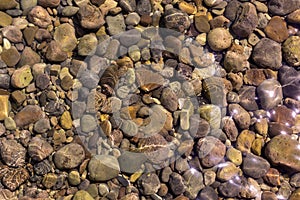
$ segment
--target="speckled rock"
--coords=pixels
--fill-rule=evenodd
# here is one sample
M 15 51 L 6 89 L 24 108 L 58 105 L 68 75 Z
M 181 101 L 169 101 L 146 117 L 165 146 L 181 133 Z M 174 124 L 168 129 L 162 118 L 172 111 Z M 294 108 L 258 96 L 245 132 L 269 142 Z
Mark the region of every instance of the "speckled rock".
M 280 68 L 279 73 L 279 80 L 282 86 L 285 86 L 283 87 L 282 88 L 283 92 L 286 97 L 290 97 L 296 99 L 298 99 L 298 97 L 300 93 L 300 72 L 295 69 L 292 67 L 286 66 L 284 66 Z
M 273 70 L 277 70 L 281 67 L 282 63 L 281 64 L 282 60 L 281 46 L 280 44 L 272 40 L 267 38 L 262 38 L 254 48 L 253 50 L 252 57 L 255 63 L 261 67 L 264 68 L 268 68 Z
M 90 179 L 94 181 L 106 181 L 111 179 L 117 177 L 120 171 L 120 168 L 119 163 L 116 157 L 107 155 L 97 155 L 91 158 L 88 166 L 89 174 Z
M 111 34 L 109 35 L 114 35 L 123 33 L 125 30 L 126 24 L 125 26 L 125 21 L 123 15 L 119 14 L 115 16 L 107 16 L 106 18 L 106 22 L 108 26 L 108 32 Z
M 20 59 L 20 55 L 17 49 L 14 46 L 9 49 L 5 50 L 3 50 L 0 56 L 1 56 L 2 61 L 4 61 L 4 62 L 7 66 L 12 67 L 16 65 L 19 61 Z
M 48 46 L 45 57 L 46 57 L 48 61 L 53 62 L 61 62 L 66 60 L 68 55 L 67 56 L 67 52 L 63 51 L 60 43 L 55 41 L 51 41 L 49 45 Z
M 11 168 L 7 171 L 3 177 L 2 181 L 3 185 L 7 187 L 9 190 L 14 191 L 27 180 L 28 180 L 30 176 L 28 171 L 24 168 L 18 167 L 20 168 Z
M 138 180 L 138 185 L 140 190 L 142 194 L 147 195 L 149 195 L 157 193 L 160 187 L 160 183 L 159 178 L 155 173 L 144 173 Z
M 94 54 L 96 50 L 98 42 L 95 34 L 86 34 L 88 35 L 84 35 L 80 40 L 78 46 L 78 54 L 82 56 L 86 56 Z
M 263 158 L 250 153 L 247 153 L 245 157 L 243 158 L 243 162 L 242 169 L 245 174 L 251 177 L 256 179 L 265 176 L 269 169 L 270 169 L 270 165 L 267 160 L 263 159 Z
M 189 18 L 187 14 L 175 8 L 171 8 L 171 9 L 166 10 L 164 14 L 164 18 L 165 24 L 166 27 L 172 29 L 182 32 L 190 27 L 190 22 Z
M 75 143 L 71 143 L 66 145 L 57 151 L 54 155 L 54 160 L 53 160 L 55 164 L 58 169 L 71 169 L 76 167 L 82 162 L 85 157 L 85 153 L 83 147 L 80 145 Z
M 257 87 L 257 94 L 261 105 L 263 109 L 269 110 L 275 107 L 281 103 L 283 96 L 282 92 L 282 88 L 280 84 L 277 80 L 272 79 L 268 79 L 264 81 Z
M 290 65 L 295 66 L 300 66 L 300 36 L 291 36 L 291 37 L 287 39 L 284 43 L 282 48 L 283 52 L 283 56 L 284 58 Z
M 75 200 L 94 200 L 94 199 L 88 192 L 83 190 L 78 190 L 80 191 L 77 191 L 72 199 Z
M 18 28 L 15 26 L 7 26 L 3 28 L 2 31 L 3 36 L 9 40 L 10 42 L 14 43 L 18 43 L 22 42 L 23 38 L 22 37 L 23 35 L 19 28 Z
M 248 112 L 238 104 L 230 104 L 228 108 L 229 110 L 230 115 L 231 115 L 238 126 L 239 128 L 244 129 L 248 129 L 250 125 L 250 116 Z
M 25 164 L 25 160 L 26 150 L 22 145 L 15 140 L 8 140 L 4 138 L 3 137 L 0 141 L 0 149 L 1 157 L 6 165 L 13 167 L 19 167 L 24 165 Z
M 227 29 L 221 28 L 216 28 L 212 30 L 208 33 L 207 40 L 209 45 L 212 50 L 217 51 L 221 51 L 226 49 L 230 47 L 232 41 L 232 37 L 230 33 Z
M 275 137 L 271 139 L 271 140 L 267 145 L 265 151 L 266 156 L 270 161 L 272 164 L 280 166 L 293 171 L 300 171 L 300 162 L 296 155 L 300 153 L 299 147 L 299 143 L 295 140 L 292 139 L 291 136 L 287 135 L 279 135 Z
M 300 24 L 300 9 L 298 9 L 288 15 L 286 19 L 287 19 L 287 21 L 291 23 Z

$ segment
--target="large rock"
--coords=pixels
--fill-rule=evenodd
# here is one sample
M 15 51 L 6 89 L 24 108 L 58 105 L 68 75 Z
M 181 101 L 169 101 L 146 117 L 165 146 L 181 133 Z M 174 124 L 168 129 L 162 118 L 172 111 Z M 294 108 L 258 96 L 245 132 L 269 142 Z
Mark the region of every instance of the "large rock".
M 269 169 L 270 169 L 270 165 L 267 160 L 266 160 L 261 157 L 255 155 L 251 153 L 247 153 L 245 157 L 243 159 L 243 163 L 242 168 L 244 173 L 249 176 L 256 179 L 265 176 Z
M 267 144 L 265 151 L 265 155 L 274 165 L 278 165 L 287 169 L 288 170 L 296 171 L 300 171 L 300 160 L 298 156 L 299 154 L 300 156 L 300 149 L 299 147 L 300 145 L 298 141 L 291 138 L 291 136 L 287 135 L 279 135 L 275 137 Z
M 76 36 L 75 35 L 75 31 L 74 27 L 67 23 L 65 23 L 57 27 L 54 33 L 54 40 L 58 42 L 61 46 L 63 51 L 69 52 L 75 49 L 76 48 L 77 40 Z
M 15 140 L 8 140 L 4 138 L 0 140 L 0 149 L 1 157 L 5 164 L 12 167 L 19 167 L 24 165 L 25 163 L 26 149 L 19 143 Z
M 88 167 L 90 179 L 94 181 L 106 181 L 111 179 L 117 177 L 120 171 L 120 168 L 119 163 L 116 157 L 107 155 L 95 155 L 90 161 Z
M 273 79 L 268 79 L 264 81 L 257 87 L 257 94 L 261 105 L 263 109 L 269 110 L 275 107 L 281 103 L 283 96 L 282 92 L 282 88 L 280 84 L 277 80 Z
M 300 8 L 300 1 L 296 0 L 270 0 L 268 4 L 269 11 L 274 15 L 285 15 L 290 13 L 299 8 Z
M 83 28 L 90 29 L 96 29 L 101 27 L 105 22 L 102 14 L 99 8 L 93 5 L 87 5 L 81 6 L 77 14 L 80 21 L 80 23 Z
M 281 67 L 282 61 L 281 45 L 278 43 L 272 40 L 267 38 L 262 38 L 259 43 L 255 46 L 253 50 L 252 57 L 255 63 L 261 67 L 264 68 L 269 68 L 273 70 L 277 70 Z
M 14 8 L 18 5 L 16 1 L 14 0 L 1 0 L 0 3 L 0 10 L 5 10 Z
M 43 8 L 40 6 L 36 6 L 29 12 L 28 17 L 29 21 L 34 24 L 42 28 L 47 28 L 52 22 L 51 17 L 47 11 L 47 10 Z

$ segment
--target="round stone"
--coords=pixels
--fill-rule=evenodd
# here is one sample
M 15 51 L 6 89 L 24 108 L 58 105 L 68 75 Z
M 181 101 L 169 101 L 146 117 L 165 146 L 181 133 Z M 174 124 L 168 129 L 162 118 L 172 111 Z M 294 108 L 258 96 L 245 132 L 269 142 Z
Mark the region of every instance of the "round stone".
M 300 36 L 291 36 L 285 41 L 282 48 L 283 52 L 283 56 L 286 61 L 292 66 L 300 66 Z
M 289 36 L 289 35 L 286 22 L 282 18 L 278 16 L 273 16 L 275 17 L 272 17 L 265 29 L 265 32 L 268 37 L 273 40 L 280 43 L 286 40 Z
M 71 169 L 76 167 L 83 161 L 85 157 L 85 153 L 83 147 L 80 145 L 75 143 L 71 143 L 66 145 L 57 151 L 54 155 L 54 159 L 53 159 L 55 166 L 59 169 Z
M 89 174 L 90 179 L 94 181 L 106 181 L 111 179 L 117 177 L 120 171 L 120 168 L 119 163 L 116 157 L 107 155 L 97 155 L 91 158 L 88 166 Z
M 80 191 L 77 191 L 72 199 L 75 200 L 94 200 L 94 198 L 87 192 L 83 190 L 78 190 Z
M 171 9 L 166 10 L 164 14 L 165 14 L 164 18 L 165 24 L 166 27 L 172 29 L 178 30 L 178 31 L 182 32 L 190 27 L 190 22 L 189 18 L 187 14 L 175 8 L 171 8 Z
M 194 21 L 195 25 L 195 27 L 200 33 L 205 32 L 203 33 L 208 33 L 210 30 L 210 25 L 208 21 L 208 19 L 206 15 L 195 15 Z
M 229 48 L 232 42 L 232 37 L 230 33 L 227 29 L 223 28 L 215 28 L 209 32 L 207 37 L 208 43 L 211 49 L 215 51 L 221 51 L 226 49 Z
M 68 175 L 68 181 L 71 185 L 75 186 L 79 184 L 81 180 L 80 179 L 80 175 L 78 171 L 71 171 Z
M 137 13 L 133 12 L 131 13 L 129 13 L 126 18 L 125 21 L 126 25 L 134 25 L 132 26 L 138 25 L 141 19 L 141 18 Z
M 86 56 L 94 54 L 96 50 L 98 42 L 95 34 L 86 34 L 88 35 L 84 35 L 80 40 L 78 46 L 78 54 L 82 56 Z
M 62 128 L 67 129 L 71 129 L 72 127 L 72 120 L 71 115 L 69 111 L 65 111 L 62 115 L 60 119 L 60 121 Z
M 96 129 L 97 125 L 97 121 L 96 121 L 95 117 L 94 117 L 91 115 L 83 115 L 80 121 L 81 127 L 81 129 L 82 131 L 87 133 L 92 131 Z
M 243 158 L 243 162 L 242 169 L 245 174 L 253 178 L 257 179 L 262 177 L 266 175 L 266 174 L 270 168 L 270 165 L 267 160 L 266 160 L 261 157 L 255 155 L 251 153 L 247 153 L 245 157 Z
M 10 49 L 4 50 L 3 51 L 1 54 L 1 58 L 7 66 L 12 67 L 14 66 L 18 63 L 20 59 L 20 55 L 18 51 L 15 47 L 11 47 Z
M 142 194 L 147 195 L 151 195 L 157 193 L 160 187 L 160 183 L 159 179 L 157 175 L 153 173 L 145 173 L 139 178 L 138 183 L 139 188 Z
M 28 105 L 21 110 L 21 111 L 16 114 L 14 119 L 18 127 L 22 127 L 31 124 L 29 123 L 34 123 L 38 121 L 38 120 L 42 118 L 43 113 L 40 107 L 36 105 Z

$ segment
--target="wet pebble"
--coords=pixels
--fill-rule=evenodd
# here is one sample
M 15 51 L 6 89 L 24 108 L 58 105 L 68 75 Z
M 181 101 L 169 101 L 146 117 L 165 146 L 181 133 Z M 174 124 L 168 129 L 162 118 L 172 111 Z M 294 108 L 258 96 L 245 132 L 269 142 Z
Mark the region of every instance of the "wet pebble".
M 282 88 L 284 96 L 292 98 L 299 100 L 300 88 L 300 81 L 299 77 L 300 73 L 292 67 L 286 66 L 284 66 L 280 68 L 279 73 L 279 80 L 282 86 Z
M 231 115 L 238 126 L 239 128 L 244 129 L 248 129 L 250 125 L 250 116 L 248 112 L 238 104 L 230 104 L 228 109 L 229 109 L 230 116 Z
M 106 181 L 111 179 L 117 177 L 120 171 L 120 168 L 118 160 L 114 156 L 104 155 L 97 155 L 91 158 L 88 166 L 89 174 L 90 179 L 94 181 Z
M 88 192 L 83 190 L 78 190 L 80 191 L 77 191 L 72 199 L 75 200 L 81 200 L 83 199 L 88 200 L 92 200 L 94 199 Z
M 171 8 L 167 10 L 166 10 L 164 14 L 164 19 L 166 28 L 174 29 L 175 30 L 182 32 L 190 27 L 190 21 L 187 14 L 175 8 Z
M 270 12 L 271 13 L 275 15 L 280 15 L 280 16 L 288 14 L 294 11 L 295 10 L 300 8 L 300 2 L 298 1 L 293 1 L 291 2 L 287 0 L 270 0 L 268 3 L 268 8 Z
M 182 176 L 179 174 L 175 172 L 174 172 L 170 174 L 169 182 L 168 182 L 170 186 L 171 191 L 176 195 L 179 195 L 186 191 L 184 190 L 186 189 L 184 184 L 184 180 Z
M 126 28 L 125 21 L 123 15 L 119 14 L 115 16 L 107 16 L 106 18 L 106 22 L 108 26 L 108 30 L 110 34 L 110 35 L 114 35 L 121 34 L 125 31 L 125 26 Z
M 270 163 L 269 165 L 268 161 L 261 157 L 255 155 L 251 153 L 247 153 L 245 157 L 243 158 L 243 162 L 242 169 L 245 174 L 251 177 L 256 179 L 265 176 L 270 168 Z
M 239 91 L 240 105 L 244 108 L 249 111 L 253 111 L 258 109 L 258 105 L 256 101 L 256 88 L 252 86 L 243 86 Z
M 268 79 L 264 81 L 257 87 L 257 92 L 260 103 L 263 109 L 269 110 L 275 107 L 281 103 L 283 97 L 282 90 L 280 83 L 276 80 L 272 79 Z
M 87 133 L 96 129 L 97 125 L 96 119 L 91 115 L 83 115 L 80 121 L 81 129 L 82 131 Z
M 157 193 L 160 187 L 160 183 L 159 178 L 155 173 L 144 173 L 138 180 L 138 185 L 140 190 L 142 194 L 147 195 L 149 195 Z

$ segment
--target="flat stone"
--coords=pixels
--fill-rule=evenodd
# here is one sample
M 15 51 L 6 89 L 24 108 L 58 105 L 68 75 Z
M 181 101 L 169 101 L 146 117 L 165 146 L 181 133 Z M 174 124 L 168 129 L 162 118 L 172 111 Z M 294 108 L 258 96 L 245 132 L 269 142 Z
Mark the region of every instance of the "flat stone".
M 298 1 L 280 0 L 271 0 L 268 2 L 268 6 L 269 12 L 275 15 L 279 15 L 282 16 L 290 13 L 300 8 L 300 2 Z
M 255 138 L 255 133 L 249 130 L 246 130 L 242 131 L 239 135 L 237 139 L 236 145 L 237 149 L 243 152 L 250 152 L 251 147 L 253 142 L 254 142 Z
M 231 141 L 236 141 L 236 139 L 239 133 L 238 134 L 238 130 L 235 124 L 233 119 L 230 117 L 227 116 L 222 118 L 222 129 L 227 136 L 227 138 Z
M 1 58 L 7 66 L 12 67 L 16 65 L 19 61 L 20 59 L 20 55 L 17 49 L 14 46 L 12 47 L 11 48 L 7 50 L 3 50 L 3 52 L 1 54 Z
M 15 140 L 8 140 L 4 138 L 3 137 L 0 141 L 1 144 L 0 149 L 1 156 L 5 164 L 11 167 L 20 167 L 24 165 L 25 163 L 26 149 L 19 143 Z
M 294 126 L 296 121 L 295 116 L 295 112 L 291 109 L 287 108 L 286 106 L 282 105 L 283 106 L 278 106 L 274 108 L 274 109 L 270 111 L 270 113 L 269 117 L 272 121 L 281 123 L 287 126 L 288 127 Z
M 155 173 L 144 173 L 138 180 L 138 185 L 140 192 L 144 195 L 149 195 L 157 193 L 160 187 L 160 183 L 159 178 Z
M 165 88 L 162 92 L 160 100 L 162 104 L 165 108 L 171 112 L 173 112 L 177 110 L 179 104 L 178 102 L 178 98 L 174 91 L 170 88 Z
M 23 38 L 22 39 L 23 35 L 21 31 L 20 30 L 20 29 L 15 26 L 7 26 L 3 28 L 2 31 L 3 36 L 9 40 L 9 41 L 14 43 L 18 43 L 22 42 Z
M 31 82 L 33 80 L 33 76 L 32 75 L 30 66 L 26 65 L 25 66 L 16 70 L 15 71 L 12 76 L 11 79 L 11 83 L 13 87 L 18 88 L 24 88 L 28 86 Z
M 210 30 L 210 25 L 208 21 L 208 19 L 206 15 L 198 15 L 196 14 L 194 19 L 195 27 L 200 33 L 205 32 L 203 33 L 208 33 Z
M 185 192 L 185 188 L 184 181 L 183 177 L 179 174 L 175 172 L 174 172 L 170 174 L 170 176 L 169 183 L 168 181 L 171 190 L 175 195 L 179 195 Z
M 281 84 L 281 85 L 285 87 L 282 87 L 283 93 L 285 97 L 289 97 L 294 99 L 298 99 L 299 98 L 300 90 L 300 72 L 295 69 L 292 67 L 286 66 L 284 66 L 280 68 L 279 73 L 279 80 Z
M 11 23 L 12 25 L 12 17 L 7 14 L 4 12 L 0 11 L 0 26 L 5 27 L 10 25 Z
M 36 161 L 41 161 L 48 157 L 53 151 L 53 147 L 45 140 L 40 137 L 33 137 L 29 143 L 28 146 L 28 153 L 31 158 Z
M 49 7 L 53 8 L 51 7 L 56 7 L 60 4 L 60 0 L 38 0 L 38 4 L 45 8 Z
M 272 17 L 265 29 L 266 30 L 264 30 L 267 36 L 271 39 L 275 41 L 280 43 L 286 40 L 289 36 L 289 35 L 286 22 L 282 18 L 278 16 L 273 16 L 275 17 Z
M 270 165 L 267 160 L 263 159 L 263 158 L 250 153 L 247 153 L 245 157 L 243 158 L 243 162 L 242 169 L 245 174 L 253 178 L 257 179 L 262 177 L 265 176 L 270 168 Z
M 30 123 L 34 123 L 40 119 L 42 117 L 43 113 L 40 107 L 36 105 L 28 105 L 25 107 L 20 111 L 16 114 L 14 119 L 18 127 L 23 127 L 30 124 Z
M 125 26 L 126 28 L 125 21 L 123 15 L 119 14 L 115 16 L 107 16 L 106 18 L 106 22 L 108 26 L 108 31 L 110 35 L 114 35 L 121 34 L 125 31 Z
M 85 153 L 83 147 L 80 145 L 75 143 L 71 143 L 64 146 L 55 153 L 53 161 L 55 165 L 58 169 L 71 169 L 77 167 L 83 161 L 85 157 Z
M 89 174 L 90 179 L 94 181 L 106 181 L 114 178 L 117 177 L 120 171 L 120 168 L 119 163 L 116 157 L 107 155 L 97 155 L 91 158 L 88 166 Z
M 232 42 L 232 37 L 230 33 L 227 29 L 223 28 L 216 28 L 212 30 L 208 33 L 207 40 L 209 45 L 212 50 L 217 51 L 221 51 L 226 49 L 229 48 Z
M 71 129 L 72 127 L 72 120 L 71 115 L 69 111 L 65 111 L 62 115 L 60 119 L 60 123 L 62 127 L 62 128 L 67 129 Z
M 80 25 L 84 28 L 89 29 L 96 29 L 101 27 L 105 22 L 102 14 L 99 8 L 93 5 L 86 4 L 86 5 L 81 6 L 77 14 L 80 21 Z
M 97 47 L 98 41 L 95 34 L 86 34 L 88 35 L 84 35 L 80 40 L 78 46 L 78 54 L 82 56 L 84 56 L 93 55 L 95 52 Z
M 95 118 L 91 115 L 83 115 L 80 121 L 81 127 L 81 129 L 82 131 L 87 133 L 96 129 L 97 125 L 97 122 Z
M 288 15 L 286 19 L 287 19 L 287 21 L 291 23 L 300 24 L 300 9 L 298 9 Z
M 54 36 L 54 40 L 60 44 L 62 48 L 63 51 L 69 52 L 73 51 L 76 47 L 77 41 L 77 39 L 75 35 L 75 31 L 74 27 L 67 23 L 63 23 L 65 24 L 62 24 L 55 29 Z
M 280 44 L 272 40 L 267 38 L 262 38 L 254 48 L 252 53 L 252 57 L 255 63 L 261 67 L 264 68 L 268 68 L 273 70 L 277 70 L 281 67 L 282 63 L 282 59 L 281 46 Z M 268 52 L 267 54 L 264 52 Z
M 76 192 L 73 198 L 73 200 L 84 200 L 82 199 L 87 200 L 94 200 L 94 198 L 87 192 L 83 190 L 80 190 Z
M 61 46 L 59 42 L 53 41 L 52 40 L 48 46 L 47 50 L 46 55 L 47 60 L 51 62 L 62 62 L 66 60 L 68 55 L 67 56 L 67 52 L 63 51 Z
M 41 63 L 40 62 L 41 59 L 39 54 L 34 51 L 33 50 L 33 49 L 29 47 L 25 47 L 21 55 L 21 58 L 18 64 L 18 67 L 21 67 L 25 65 L 29 65 L 32 66 L 37 63 Z
M 8 130 L 12 130 L 12 131 L 16 130 L 16 124 L 14 120 L 10 117 L 6 117 L 4 121 L 5 128 Z
M 24 34 L 24 38 L 27 44 L 30 45 L 31 45 L 34 40 L 35 35 L 38 30 L 38 27 L 36 26 L 32 27 L 26 27 L 23 32 Z
M 0 10 L 6 10 L 15 8 L 18 4 L 17 3 L 15 0 L 3 0 L 2 2 L 1 0 L 0 6 Z
M 238 37 L 243 38 L 248 37 L 253 31 L 256 27 L 258 23 L 258 18 L 255 6 L 251 3 L 246 2 L 248 3 L 242 3 L 242 9 L 241 13 L 237 16 L 237 18 L 232 26 L 232 29 L 233 31 Z
M 287 62 L 292 66 L 300 66 L 300 37 L 298 36 L 291 36 L 285 41 L 282 47 L 283 52 L 283 56 L 286 61 Z
M 42 28 L 47 28 L 52 22 L 51 17 L 47 11 L 47 10 L 40 6 L 35 6 L 28 14 L 28 20 L 32 23 Z
M 144 162 L 148 159 L 146 157 L 144 154 L 138 153 L 133 152 L 125 151 L 118 159 L 120 166 L 121 171 L 124 172 L 129 173 L 133 173 L 139 170 Z
M 136 30 L 137 29 L 133 29 L 128 31 L 127 31 L 121 34 L 120 37 L 120 43 L 126 47 L 129 47 L 138 43 L 141 39 L 141 35 L 140 31 Z
M 269 110 L 275 107 L 281 103 L 283 97 L 282 88 L 280 84 L 277 80 L 272 79 L 268 79 L 264 81 L 257 87 L 257 94 L 261 105 L 263 109 L 268 110 Z
M 218 139 L 214 137 L 210 136 L 208 136 L 204 138 L 199 140 L 197 144 L 197 152 L 201 162 L 204 167 L 208 167 L 208 168 L 216 165 L 220 163 L 223 159 L 225 155 L 226 149 L 225 145 Z
M 272 164 L 294 171 L 300 171 L 300 164 L 299 159 L 294 155 L 298 155 L 299 151 L 299 144 L 297 140 L 293 140 L 290 135 L 279 135 L 275 137 L 271 139 L 271 140 L 267 145 L 265 150 L 265 154 Z

